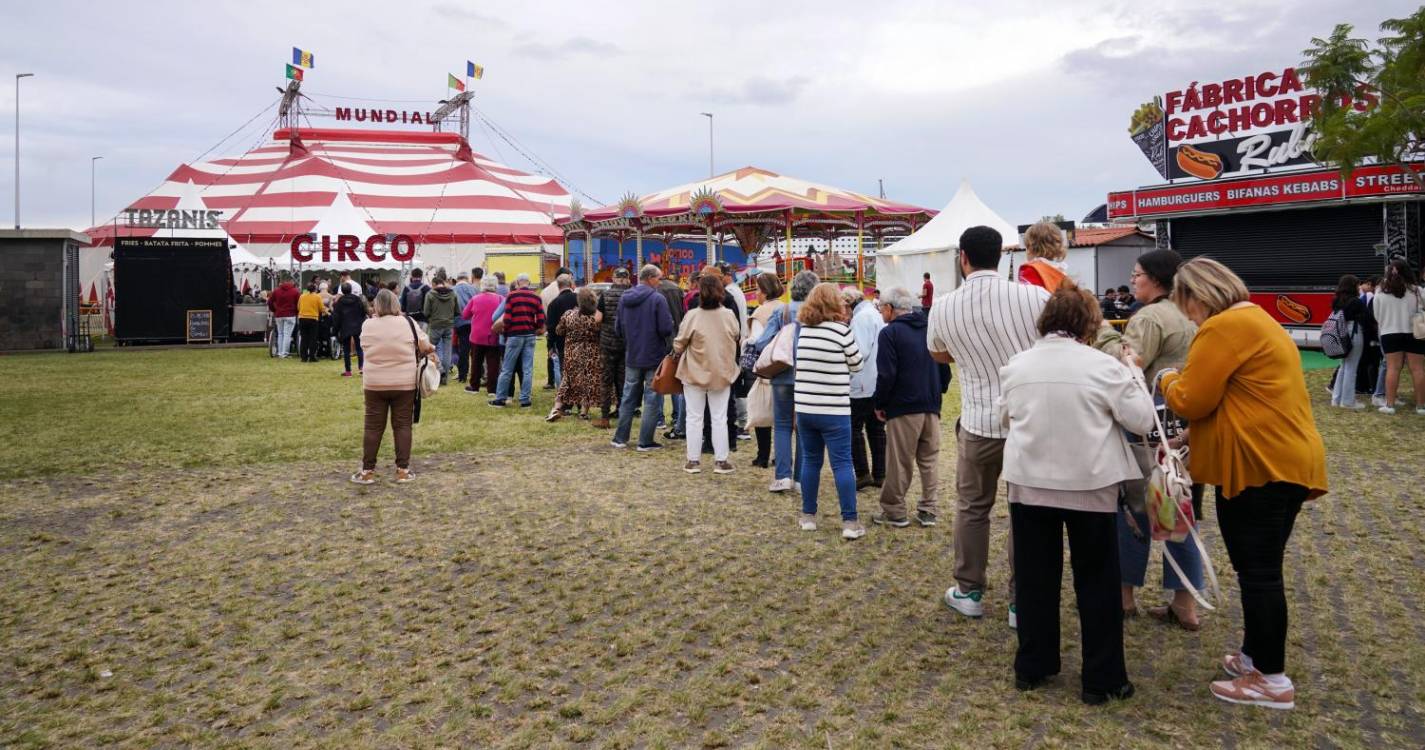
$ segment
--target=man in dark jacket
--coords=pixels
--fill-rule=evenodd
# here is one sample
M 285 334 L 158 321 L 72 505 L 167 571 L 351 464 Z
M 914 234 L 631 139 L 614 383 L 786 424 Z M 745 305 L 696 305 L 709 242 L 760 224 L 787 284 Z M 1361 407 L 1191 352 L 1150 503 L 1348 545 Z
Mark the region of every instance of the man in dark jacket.
M 431 288 L 423 282 L 423 271 L 419 268 L 411 270 L 409 283 L 407 287 L 403 289 L 400 299 L 401 311 L 419 323 L 424 324 L 426 320 L 424 309 L 425 296 Z
M 565 313 L 577 307 L 577 295 L 574 290 L 572 273 L 562 273 L 557 276 L 554 284 L 558 292 L 546 306 L 546 321 L 547 341 L 553 386 L 557 388 L 562 378 L 562 372 L 564 352 L 564 337 L 557 333 L 558 322 Z
M 610 403 L 617 412 L 621 398 L 624 374 L 625 347 L 623 338 L 616 327 L 621 296 L 629 289 L 630 277 L 626 269 L 618 267 L 613 274 L 612 286 L 601 293 L 598 302 L 598 310 L 602 316 L 600 335 L 600 348 L 602 356 L 604 393 L 600 419 L 593 422 L 596 428 L 609 428 Z
M 344 362 L 344 377 L 351 377 L 351 354 L 355 352 L 359 370 L 364 369 L 364 354 L 361 348 L 360 335 L 367 316 L 367 306 L 362 295 L 356 292 L 356 287 L 349 284 L 344 284 L 339 287 L 339 296 L 332 306 L 332 323 L 335 333 L 341 344 Z
M 916 519 L 921 526 L 936 525 L 937 463 L 939 449 L 942 388 L 940 372 L 927 347 L 927 315 L 916 310 L 917 302 L 909 290 L 897 286 L 884 294 L 880 303 L 883 318 L 888 324 L 879 334 L 877 348 L 877 377 L 874 397 L 877 417 L 886 422 L 887 446 L 886 455 L 887 471 L 880 498 L 882 513 L 873 516 L 873 522 L 898 527 L 910 525 L 904 498 L 912 479 L 913 464 L 919 468 L 922 492 Z
M 634 415 L 634 405 L 643 400 L 643 411 L 637 448 L 641 453 L 664 447 L 654 441 L 657 419 L 662 410 L 662 397 L 652 389 L 653 378 L 659 365 L 670 350 L 669 339 L 674 330 L 667 300 L 658 291 L 662 273 L 656 265 L 646 265 L 639 272 L 639 284 L 621 296 L 615 328 L 625 343 L 624 390 L 617 428 L 611 444 L 617 448 L 626 448 Z
M 277 338 L 278 356 L 283 359 L 289 357 L 293 331 L 296 325 L 297 315 L 297 306 L 300 293 L 291 280 L 284 280 L 269 296 L 267 303 L 269 310 L 274 317 L 275 329 L 274 334 Z

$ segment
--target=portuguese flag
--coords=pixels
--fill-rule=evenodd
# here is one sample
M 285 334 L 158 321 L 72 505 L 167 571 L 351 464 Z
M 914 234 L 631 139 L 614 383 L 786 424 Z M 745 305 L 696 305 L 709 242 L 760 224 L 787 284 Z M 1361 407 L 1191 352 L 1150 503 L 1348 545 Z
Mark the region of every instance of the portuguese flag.
M 464 82 L 452 74 L 448 74 L 448 88 L 463 92 L 466 88 Z
M 286 78 L 291 80 L 302 81 L 303 79 L 303 70 L 290 64 L 286 64 Z

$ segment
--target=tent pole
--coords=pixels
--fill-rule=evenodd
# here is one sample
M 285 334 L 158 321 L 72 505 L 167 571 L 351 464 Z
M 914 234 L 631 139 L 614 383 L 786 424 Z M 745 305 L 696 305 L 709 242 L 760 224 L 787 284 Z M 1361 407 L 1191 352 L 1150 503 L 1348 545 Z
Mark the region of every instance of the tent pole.
M 864 282 L 863 263 L 864 259 L 864 214 L 858 211 L 857 218 L 857 249 L 856 272 L 856 283 L 859 289 L 864 290 L 865 285 Z
M 792 276 L 792 215 L 789 209 L 786 218 L 784 264 L 786 276 L 786 282 L 789 286 Z
M 636 251 L 636 268 L 641 270 L 643 263 L 643 235 L 640 227 L 635 229 Z

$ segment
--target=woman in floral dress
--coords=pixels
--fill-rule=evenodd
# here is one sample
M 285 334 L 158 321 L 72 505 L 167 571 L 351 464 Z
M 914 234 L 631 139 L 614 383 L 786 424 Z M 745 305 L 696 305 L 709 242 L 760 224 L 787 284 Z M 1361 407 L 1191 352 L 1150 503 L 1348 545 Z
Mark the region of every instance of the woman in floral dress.
M 597 296 L 591 289 L 583 288 L 577 292 L 577 307 L 564 313 L 557 324 L 556 334 L 564 337 L 565 343 L 561 381 L 554 406 L 545 421 L 553 422 L 563 416 L 565 410 L 572 408 L 580 412 L 581 419 L 589 419 L 590 411 L 603 400 L 602 362 L 599 346 L 599 337 L 602 315 L 597 312 Z

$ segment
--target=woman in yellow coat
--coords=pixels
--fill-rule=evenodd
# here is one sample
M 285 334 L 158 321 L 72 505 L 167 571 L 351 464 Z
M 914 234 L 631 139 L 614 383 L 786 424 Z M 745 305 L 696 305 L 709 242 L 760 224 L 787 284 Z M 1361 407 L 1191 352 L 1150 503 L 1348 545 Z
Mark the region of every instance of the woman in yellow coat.
M 1303 502 L 1326 493 L 1325 450 L 1313 418 L 1297 348 L 1283 328 L 1250 300 L 1244 283 L 1222 264 L 1200 256 L 1181 265 L 1176 276 L 1171 299 L 1199 328 L 1181 373 L 1163 375 L 1162 388 L 1168 407 L 1189 422 L 1193 481 L 1216 485 L 1216 511 L 1224 543 L 1240 583 L 1245 636 L 1239 651 L 1225 656 L 1222 667 L 1231 679 L 1211 683 L 1211 693 L 1224 701 L 1283 709 L 1294 708 L 1294 687 L 1285 674 L 1287 611 L 1282 567 L 1285 547 Z

